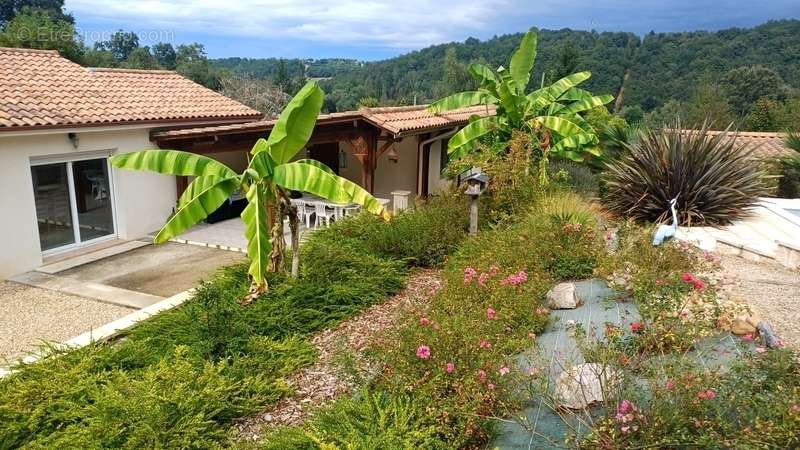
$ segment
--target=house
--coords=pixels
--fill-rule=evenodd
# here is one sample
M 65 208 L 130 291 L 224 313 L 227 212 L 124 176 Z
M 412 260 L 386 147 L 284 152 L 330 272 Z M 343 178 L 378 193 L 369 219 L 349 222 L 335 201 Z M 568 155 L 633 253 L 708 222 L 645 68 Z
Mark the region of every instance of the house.
M 298 157 L 320 160 L 333 169 L 337 174 L 361 185 L 376 197 L 391 199 L 393 192 L 406 192 L 410 195 L 424 197 L 441 189 L 449 182 L 440 175 L 447 162 L 447 140 L 469 121 L 470 117 L 494 114 L 494 108 L 482 106 L 471 107 L 438 114 L 428 112 L 425 105 L 412 106 L 365 108 L 355 111 L 340 112 L 320 115 L 308 146 Z M 160 148 L 181 150 L 202 154 L 221 161 L 239 171 L 247 165 L 247 154 L 257 139 L 268 134 L 275 122 L 270 119 L 240 124 L 204 127 L 156 132 L 150 137 Z M 188 184 L 188 179 L 177 179 L 177 192 L 182 192 Z
M 159 229 L 173 212 L 178 197 L 188 185 L 188 178 L 113 169 L 107 159 L 111 155 L 157 147 L 184 150 L 215 158 L 240 171 L 247 165 L 247 154 L 257 139 L 267 136 L 275 122 L 266 120 L 256 111 L 169 71 L 85 68 L 59 56 L 56 51 L 0 48 L 0 213 L 0 279 L 35 269 L 53 258 L 122 240 L 139 239 Z M 300 156 L 321 160 L 342 176 L 359 184 L 378 197 L 428 195 L 447 184 L 440 173 L 447 161 L 446 141 L 474 115 L 491 115 L 494 111 L 481 106 L 437 115 L 427 112 L 425 106 L 365 109 L 321 115 L 306 149 Z
M 39 267 L 48 256 L 82 247 L 116 239 L 136 239 L 160 228 L 172 212 L 177 199 L 173 178 L 155 174 L 114 170 L 108 164 L 109 155 L 155 147 L 149 135 L 165 128 L 220 125 L 257 120 L 263 115 L 254 110 L 195 83 L 171 71 L 153 71 L 85 68 L 62 57 L 54 51 L 0 48 L 0 211 L 4 219 L 0 222 L 0 279 Z

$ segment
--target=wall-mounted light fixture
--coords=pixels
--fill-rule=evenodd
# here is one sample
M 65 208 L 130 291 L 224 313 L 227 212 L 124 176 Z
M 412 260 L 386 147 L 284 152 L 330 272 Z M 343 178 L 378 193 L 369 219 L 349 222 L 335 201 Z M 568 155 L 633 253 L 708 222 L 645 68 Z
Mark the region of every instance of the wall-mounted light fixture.
M 74 148 L 74 149 L 78 149 L 79 145 L 79 138 L 76 133 L 69 132 L 67 136 L 69 140 Z
M 399 154 L 394 146 L 393 146 L 387 151 L 387 156 L 390 161 L 394 163 L 398 163 L 399 159 Z

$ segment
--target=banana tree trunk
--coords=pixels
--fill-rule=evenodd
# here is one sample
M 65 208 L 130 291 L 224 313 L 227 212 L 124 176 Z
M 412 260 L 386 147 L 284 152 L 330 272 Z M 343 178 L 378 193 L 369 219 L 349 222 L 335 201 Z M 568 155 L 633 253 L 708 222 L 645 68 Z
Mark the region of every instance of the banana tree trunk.
M 270 254 L 270 262 L 268 268 L 268 272 L 277 272 L 282 270 L 285 250 L 285 244 L 283 226 L 283 218 L 285 214 L 285 209 L 282 200 L 279 198 L 275 205 L 269 208 L 269 212 L 271 235 L 271 239 L 272 248 Z
M 299 274 L 300 258 L 300 244 L 298 208 L 292 204 L 288 208 L 289 222 L 291 234 L 292 263 L 291 272 L 292 277 L 297 278 Z

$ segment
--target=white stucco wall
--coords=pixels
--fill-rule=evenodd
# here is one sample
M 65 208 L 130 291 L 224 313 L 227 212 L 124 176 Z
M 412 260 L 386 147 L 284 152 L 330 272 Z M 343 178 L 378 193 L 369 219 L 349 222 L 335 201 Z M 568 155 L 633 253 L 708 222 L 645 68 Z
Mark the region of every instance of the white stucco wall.
M 0 279 L 33 269 L 42 264 L 31 172 L 30 158 L 56 156 L 70 157 L 89 152 L 108 151 L 113 154 L 123 153 L 155 147 L 149 142 L 149 129 L 133 129 L 129 130 L 78 132 L 79 146 L 76 150 L 65 133 L 40 134 L 24 136 L 0 136 L 0 240 Z M 117 220 L 117 236 L 122 239 L 136 239 L 160 228 L 171 213 L 176 201 L 175 179 L 171 176 L 113 169 L 111 175 L 114 188 L 114 202 Z
M 429 156 L 429 167 L 428 180 L 429 194 L 434 194 L 442 190 L 447 189 L 450 185 L 450 181 L 441 175 L 441 151 L 447 151 L 447 139 L 443 139 L 435 142 L 431 146 Z
M 374 197 L 391 199 L 391 192 L 395 190 L 407 190 L 412 192 L 412 201 L 416 194 L 417 160 L 417 137 L 405 137 L 400 142 L 393 144 L 399 156 L 397 162 L 390 161 L 387 151 L 379 158 L 374 175 Z M 339 168 L 339 175 L 360 185 L 362 181 L 362 165 L 352 153 L 349 144 L 340 142 L 340 148 L 345 150 L 347 157 L 346 168 Z

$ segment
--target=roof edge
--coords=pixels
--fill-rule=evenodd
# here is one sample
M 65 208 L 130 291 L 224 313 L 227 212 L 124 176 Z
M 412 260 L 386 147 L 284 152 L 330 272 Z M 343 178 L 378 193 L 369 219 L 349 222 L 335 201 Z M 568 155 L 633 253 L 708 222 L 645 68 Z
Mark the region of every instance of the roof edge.
M 237 124 L 244 124 L 257 121 L 260 116 L 260 112 L 258 115 L 247 115 L 208 117 L 139 120 L 108 122 L 99 122 L 68 124 L 23 126 L 7 127 L 0 127 L 0 137 L 7 133 L 51 130 L 68 129 L 98 128 L 123 126 L 178 123 L 190 126 L 196 124 L 199 126 L 217 126 Z
M 92 72 L 99 72 L 122 73 L 132 73 L 155 74 L 179 74 L 173 70 L 147 69 L 140 69 L 118 68 L 87 67 L 86 66 L 86 70 Z
M 21 53 L 29 53 L 48 54 L 52 54 L 60 56 L 60 54 L 57 50 L 41 49 L 22 48 L 12 47 L 4 47 L 0 46 L 0 51 L 16 52 Z

